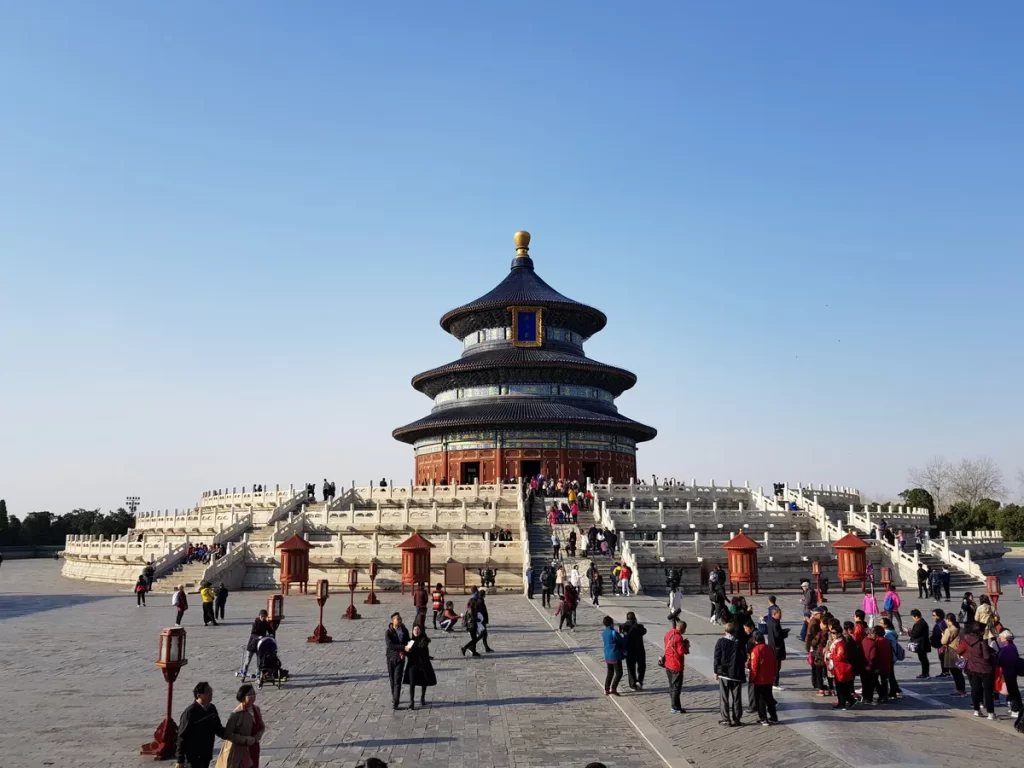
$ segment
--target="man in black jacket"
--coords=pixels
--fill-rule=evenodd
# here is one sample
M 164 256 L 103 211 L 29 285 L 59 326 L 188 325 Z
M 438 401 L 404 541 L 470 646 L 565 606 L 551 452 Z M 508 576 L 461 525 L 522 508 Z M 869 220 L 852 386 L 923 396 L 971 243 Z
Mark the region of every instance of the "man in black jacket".
M 193 690 L 195 701 L 186 708 L 180 717 L 176 753 L 176 768 L 208 768 L 213 756 L 215 736 L 224 737 L 224 728 L 220 720 L 216 707 L 212 704 L 213 689 L 208 682 L 199 682 Z M 256 743 L 253 737 L 237 737 L 246 739 L 245 744 L 250 745 Z
M 625 637 L 625 649 L 629 689 L 642 691 L 646 668 L 646 655 L 644 638 L 647 629 L 642 624 L 638 623 L 634 612 L 630 611 L 626 615 L 626 621 L 621 627 L 621 632 Z
M 772 605 L 766 618 L 766 633 L 765 637 L 766 643 L 775 651 L 776 665 L 776 670 L 774 686 L 776 690 L 783 690 L 780 685 L 780 678 L 781 663 L 786 659 L 786 647 L 785 642 L 788 631 L 782 627 L 781 621 L 782 615 L 781 609 L 776 605 Z
M 919 610 L 915 609 L 910 612 L 913 622 L 909 631 L 909 642 L 914 645 L 921 667 L 921 674 L 917 675 L 915 679 L 928 679 L 930 670 L 929 657 L 930 648 L 929 637 L 929 627 Z
M 410 640 L 409 632 L 402 622 L 400 614 L 396 612 L 391 617 L 391 623 L 385 632 L 386 652 L 386 658 L 393 702 L 393 709 L 398 710 L 402 691 L 405 660 L 406 646 Z
M 215 618 L 223 620 L 225 617 L 226 602 L 229 594 L 229 590 L 226 587 L 223 582 L 220 582 L 215 594 Z
M 742 688 L 745 681 L 745 669 L 746 657 L 745 642 L 736 637 L 734 623 L 728 620 L 724 627 L 725 635 L 717 641 L 714 651 L 714 675 L 720 686 L 720 700 L 721 724 L 733 727 L 740 725 L 743 711 L 742 696 Z

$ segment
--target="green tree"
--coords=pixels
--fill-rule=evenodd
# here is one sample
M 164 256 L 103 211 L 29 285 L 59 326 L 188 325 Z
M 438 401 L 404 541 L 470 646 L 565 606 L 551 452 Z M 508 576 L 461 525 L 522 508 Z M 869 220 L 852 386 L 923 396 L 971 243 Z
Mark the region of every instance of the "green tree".
M 912 507 L 925 508 L 930 511 L 934 510 L 935 506 L 932 496 L 928 491 L 922 488 L 913 488 L 904 490 L 899 495 L 905 505 Z
M 1012 541 L 1024 541 L 1024 506 L 1013 504 L 1008 504 L 999 509 L 996 515 L 996 526 L 1003 534 L 1005 540 Z
M 22 543 L 21 540 L 21 522 L 17 516 L 9 514 L 8 521 L 7 541 L 5 543 L 9 546 L 16 546 Z
M 21 543 L 25 545 L 48 545 L 53 543 L 51 533 L 51 523 L 54 515 L 47 511 L 28 513 L 21 525 Z

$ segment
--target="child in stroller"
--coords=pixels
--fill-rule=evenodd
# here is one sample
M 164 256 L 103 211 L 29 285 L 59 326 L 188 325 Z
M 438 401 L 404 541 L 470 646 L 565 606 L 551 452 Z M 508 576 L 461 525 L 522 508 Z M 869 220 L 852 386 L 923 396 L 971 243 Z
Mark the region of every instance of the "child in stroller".
M 282 667 L 277 653 L 278 649 L 276 639 L 271 636 L 260 638 L 257 644 L 256 654 L 257 658 L 257 688 L 262 689 L 264 683 L 276 684 L 279 689 L 281 684 L 287 681 L 288 671 Z

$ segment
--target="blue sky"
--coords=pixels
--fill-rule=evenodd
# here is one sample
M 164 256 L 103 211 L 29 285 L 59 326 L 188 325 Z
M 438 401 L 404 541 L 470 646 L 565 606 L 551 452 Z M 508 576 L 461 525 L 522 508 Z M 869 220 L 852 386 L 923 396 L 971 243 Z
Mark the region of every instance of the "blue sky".
M 1011 478 L 1021 465 L 1022 289 L 1024 228 L 1024 10 L 1011 2 L 954 8 L 925 3 L 647 3 L 640 10 L 611 2 L 386 4 L 158 3 L 83 4 L 54 2 L 0 7 L 0 492 L 14 513 L 116 505 L 128 494 L 142 495 L 144 508 L 189 506 L 206 487 L 411 477 L 412 449 L 391 439 L 391 429 L 427 413 L 431 402 L 408 386 L 413 374 L 456 358 L 462 349 L 436 325 L 444 311 L 484 293 L 507 273 L 515 229 L 530 229 L 538 272 L 559 291 L 605 310 L 610 325 L 587 344 L 591 357 L 635 371 L 640 383 L 618 401 L 623 412 L 661 431 L 639 454 L 640 473 L 767 484 L 777 478 L 854 485 L 883 496 L 903 489 L 908 468 L 932 456 L 993 456 Z

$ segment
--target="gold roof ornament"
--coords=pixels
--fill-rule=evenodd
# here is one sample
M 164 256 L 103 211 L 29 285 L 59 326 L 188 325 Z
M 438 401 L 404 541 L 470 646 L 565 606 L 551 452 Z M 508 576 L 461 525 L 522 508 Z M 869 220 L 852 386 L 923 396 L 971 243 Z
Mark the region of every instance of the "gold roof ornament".
M 529 257 L 529 247 L 531 236 L 529 232 L 525 231 L 517 231 L 514 235 L 514 241 L 516 248 L 516 258 L 524 258 Z

